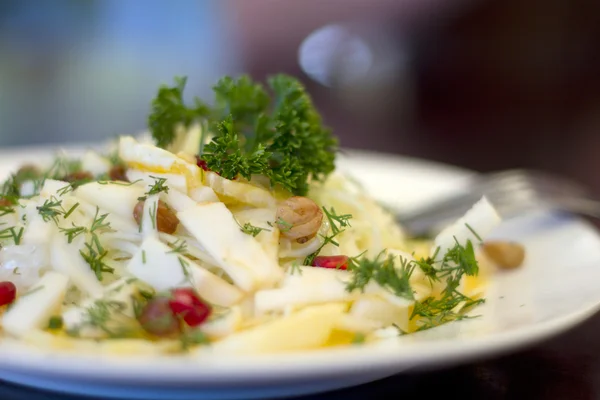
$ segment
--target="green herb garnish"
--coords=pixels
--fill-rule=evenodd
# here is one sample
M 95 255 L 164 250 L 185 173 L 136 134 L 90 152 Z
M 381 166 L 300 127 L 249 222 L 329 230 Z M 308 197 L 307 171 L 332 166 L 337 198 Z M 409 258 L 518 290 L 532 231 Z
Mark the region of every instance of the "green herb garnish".
M 312 265 L 313 261 L 319 254 L 326 244 L 331 243 L 336 246 L 340 244 L 334 239 L 346 230 L 342 228 L 351 226 L 349 221 L 353 216 L 350 214 L 337 215 L 333 207 L 328 211 L 324 206 L 323 208 L 324 213 L 330 224 L 331 234 L 326 236 L 322 236 L 324 240 L 316 251 L 308 256 L 304 260 L 304 265 Z
M 400 265 L 396 267 L 395 260 L 396 256 L 390 254 L 384 258 L 384 252 L 380 252 L 373 260 L 366 257 L 357 257 L 348 259 L 348 269 L 352 274 L 352 279 L 347 285 L 347 289 L 350 293 L 354 290 L 364 290 L 369 282 L 374 281 L 397 296 L 410 300 L 414 299 L 413 291 L 409 281 L 415 267 L 412 263 L 402 257 L 398 257 L 400 260 Z
M 24 227 L 17 228 L 13 226 L 2 230 L 0 230 L 0 239 L 12 239 L 15 245 L 20 245 L 24 231 Z
M 236 219 L 236 223 L 240 226 L 240 230 L 244 233 L 252 236 L 255 237 L 263 231 L 271 232 L 269 231 L 271 230 L 264 228 L 258 227 L 253 225 L 249 222 L 246 223 L 242 226 Z
M 416 301 L 410 320 L 419 317 L 419 330 L 425 330 L 448 322 L 467 318 L 466 313 L 485 301 L 484 299 L 473 299 L 460 292 L 458 288 L 464 275 L 477 276 L 479 269 L 472 244 L 469 239 L 463 247 L 457 240 L 455 246 L 447 251 L 440 261 L 430 260 L 430 267 L 427 271 L 428 277 L 433 280 L 438 281 L 445 280 L 446 284 L 439 298 L 430 297 L 422 301 Z
M 148 124 L 156 143 L 159 147 L 166 148 L 175 138 L 176 129 L 179 124 L 187 127 L 198 118 L 207 116 L 209 112 L 208 107 L 201 102 L 198 98 L 195 98 L 195 104 L 189 107 L 184 104 L 183 97 L 183 91 L 187 81 L 187 77 L 175 77 L 175 87 L 168 87 L 164 85 L 159 88 L 157 96 L 152 103 L 152 112 L 149 116 L 148 120 Z
M 90 239 L 85 244 L 85 250 L 79 250 L 82 257 L 94 272 L 99 281 L 103 281 L 103 273 L 113 273 L 114 269 L 106 264 L 105 259 L 108 254 L 108 250 L 105 249 L 100 242 L 99 235 L 101 233 L 111 230 L 110 223 L 105 221 L 109 214 L 99 214 L 99 208 L 97 207 L 93 221 L 89 229 L 86 229 L 89 234 Z M 73 231 L 68 230 L 63 232 L 70 238 L 86 231 L 79 228 L 77 229 Z
M 337 139 L 333 137 L 329 129 L 323 126 L 320 116 L 302 84 L 291 76 L 280 74 L 268 78 L 269 92 L 259 83 L 255 83 L 245 74 L 236 79 L 225 76 L 213 88 L 215 95 L 214 107 L 209 107 L 198 99 L 189 107 L 184 104 L 182 94 L 185 84 L 185 78 L 176 78 L 174 87 L 162 86 L 152 104 L 153 108 L 149 120 L 149 126 L 153 137 L 158 146 L 166 148 L 174 141 L 177 126 L 190 126 L 194 121 L 199 122 L 214 135 L 210 143 L 198 145 L 203 150 L 200 155 L 210 169 L 229 179 L 239 176 L 249 179 L 255 174 L 268 177 L 273 186 L 278 185 L 295 194 L 302 195 L 307 193 L 310 180 L 323 180 L 334 168 L 334 160 L 337 149 Z

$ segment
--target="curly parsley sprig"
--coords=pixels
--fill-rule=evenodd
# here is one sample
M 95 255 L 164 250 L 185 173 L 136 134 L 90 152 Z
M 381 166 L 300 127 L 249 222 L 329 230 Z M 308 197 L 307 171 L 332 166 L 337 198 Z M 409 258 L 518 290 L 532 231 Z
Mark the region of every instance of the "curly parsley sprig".
M 176 127 L 180 124 L 187 127 L 195 120 L 208 114 L 209 110 L 207 106 L 197 98 L 194 99 L 194 105 L 189 107 L 184 104 L 183 93 L 187 81 L 187 77 L 175 77 L 175 86 L 171 87 L 164 85 L 159 88 L 158 93 L 152 104 L 152 112 L 148 118 L 148 125 L 158 146 L 166 148 L 175 138 Z
M 334 168 L 335 154 L 338 148 L 338 141 L 323 124 L 321 118 L 303 85 L 296 79 L 288 75 L 280 74 L 268 78 L 268 91 L 262 84 L 254 82 L 249 76 L 243 75 L 235 79 L 227 76 L 219 80 L 213 88 L 215 95 L 214 106 L 210 107 L 196 98 L 194 106 L 186 106 L 183 101 L 184 78 L 176 78 L 174 87 L 162 86 L 152 104 L 152 112 L 149 118 L 149 126 L 157 146 L 167 148 L 175 138 L 175 130 L 178 125 L 188 126 L 193 122 L 201 122 L 214 136 L 209 144 L 200 143 L 201 157 L 210 169 L 229 179 L 242 176 L 249 180 L 253 174 L 267 176 L 273 186 L 277 185 L 297 195 L 306 195 L 311 180 L 323 180 Z

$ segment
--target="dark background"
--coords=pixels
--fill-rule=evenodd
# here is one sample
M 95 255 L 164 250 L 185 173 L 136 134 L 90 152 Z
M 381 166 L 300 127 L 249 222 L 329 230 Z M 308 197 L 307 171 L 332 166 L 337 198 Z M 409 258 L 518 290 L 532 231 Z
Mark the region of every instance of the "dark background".
M 483 171 L 513 167 L 535 167 L 566 174 L 600 191 L 598 151 L 600 147 L 600 2 L 595 0 L 317 0 L 287 1 L 265 0 L 212 1 L 24 0 L 0 1 L 0 146 L 76 141 L 95 141 L 124 133 L 142 132 L 150 101 L 160 83 L 170 82 L 174 75 L 189 75 L 188 95 L 209 95 L 211 85 L 222 75 L 249 72 L 259 80 L 268 74 L 281 71 L 296 74 L 308 85 L 328 124 L 332 126 L 344 146 L 429 158 Z M 325 37 L 300 58 L 299 47 L 316 30 L 334 26 L 346 34 L 345 42 Z M 358 41 L 371 59 L 365 68 L 357 48 L 347 44 L 350 40 Z M 323 79 L 300 65 L 303 57 L 319 70 L 330 76 Z M 353 79 L 338 78 L 344 74 L 355 74 Z

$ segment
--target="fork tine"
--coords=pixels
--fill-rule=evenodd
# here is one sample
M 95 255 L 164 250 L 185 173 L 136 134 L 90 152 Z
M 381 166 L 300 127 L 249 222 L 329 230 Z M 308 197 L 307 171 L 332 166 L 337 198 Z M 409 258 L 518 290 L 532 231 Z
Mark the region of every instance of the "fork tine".
M 461 216 L 477 201 L 484 195 L 495 206 L 502 217 L 507 218 L 534 209 L 562 208 L 592 214 L 600 209 L 600 203 L 590 201 L 581 201 L 589 194 L 582 186 L 576 183 L 560 177 L 539 171 L 514 169 L 478 176 L 472 180 L 466 190 L 454 196 L 441 199 L 409 214 L 400 214 L 396 217 L 409 233 L 419 236 L 425 234 L 430 233 L 432 229 L 439 228 L 442 223 L 447 223 Z

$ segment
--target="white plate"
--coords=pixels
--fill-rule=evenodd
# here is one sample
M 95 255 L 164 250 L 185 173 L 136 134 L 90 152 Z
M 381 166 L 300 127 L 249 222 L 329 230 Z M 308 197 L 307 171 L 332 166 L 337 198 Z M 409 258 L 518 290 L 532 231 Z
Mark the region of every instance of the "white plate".
M 594 314 L 600 306 L 600 238 L 594 229 L 584 222 L 569 216 L 541 212 L 502 223 L 492 236 L 519 240 L 527 246 L 527 260 L 522 270 L 496 275 L 485 305 L 480 308 L 481 318 L 450 324 L 420 334 L 391 339 L 372 346 L 273 356 L 193 360 L 182 358 L 143 358 L 130 359 L 102 356 L 56 354 L 28 349 L 5 342 L 0 343 L 0 377 L 5 380 L 46 389 L 108 397 L 121 397 L 149 399 L 256 398 L 307 394 L 365 383 L 408 370 L 442 367 L 512 351 L 562 332 Z M 340 160 L 339 167 L 355 176 L 373 195 L 391 205 L 408 208 L 442 194 L 458 189 L 472 173 L 449 167 L 416 160 L 370 153 L 352 152 Z M 47 149 L 0 152 L 0 170 L 5 172 L 19 163 L 49 154 Z

